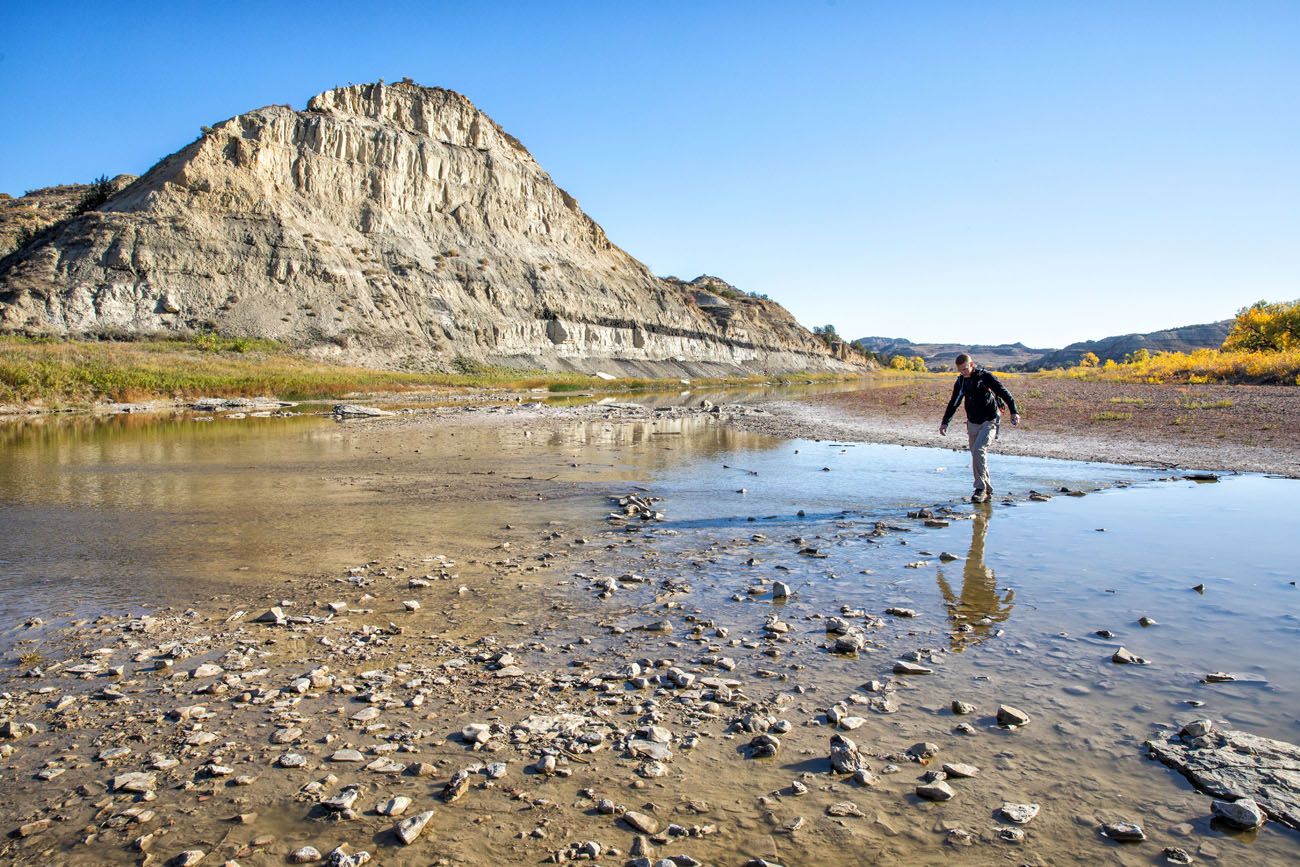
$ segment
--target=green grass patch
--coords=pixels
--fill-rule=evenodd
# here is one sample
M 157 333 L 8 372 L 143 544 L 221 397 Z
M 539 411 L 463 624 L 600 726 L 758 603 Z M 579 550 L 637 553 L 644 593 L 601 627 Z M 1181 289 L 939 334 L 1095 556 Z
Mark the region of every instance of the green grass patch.
M 1191 399 L 1185 399 L 1179 403 L 1184 408 L 1192 410 L 1229 408 L 1234 405 L 1233 399 L 1224 399 L 1212 401 L 1206 401 Z
M 1131 419 L 1132 413 L 1127 412 L 1106 411 L 1092 415 L 1092 421 L 1123 421 Z
M 1144 405 L 1146 402 L 1145 398 L 1137 397 L 1128 397 L 1123 396 L 1119 397 L 1113 397 L 1108 399 L 1108 403 L 1126 405 Z

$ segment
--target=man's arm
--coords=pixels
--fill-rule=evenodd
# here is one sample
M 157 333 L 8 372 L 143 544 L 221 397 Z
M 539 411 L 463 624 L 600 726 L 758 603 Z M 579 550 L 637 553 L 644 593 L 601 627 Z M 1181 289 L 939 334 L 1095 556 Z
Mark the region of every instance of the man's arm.
M 1019 420 L 1019 413 L 1014 399 L 1010 393 L 991 372 L 988 376 L 988 385 L 995 395 L 1000 398 L 1006 403 L 1011 414 L 1011 418 L 1013 426 L 1018 424 Z
M 939 431 L 941 435 L 946 435 L 946 429 L 951 419 L 955 413 L 963 398 L 962 380 L 959 376 L 954 383 L 951 396 L 942 419 Z

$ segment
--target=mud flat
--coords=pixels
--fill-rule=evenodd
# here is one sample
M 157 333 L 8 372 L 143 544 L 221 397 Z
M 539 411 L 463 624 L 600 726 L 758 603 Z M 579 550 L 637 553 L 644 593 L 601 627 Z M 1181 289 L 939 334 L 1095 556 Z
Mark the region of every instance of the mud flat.
M 1180 562 L 1174 591 L 1158 582 L 1144 598 L 1120 582 L 1061 579 L 1049 589 L 1064 598 L 1050 616 L 1044 586 L 1085 541 L 1123 539 L 1120 526 L 1098 535 L 1093 510 L 1117 515 L 1125 498 L 1231 496 L 1231 484 L 1194 489 L 1139 471 L 1026 463 L 1017 479 L 1080 472 L 1070 491 L 1032 501 L 1026 489 L 981 510 L 919 494 L 918 502 L 829 511 L 810 505 L 831 479 L 900 458 L 832 444 L 714 436 L 771 413 L 754 407 L 652 409 L 620 406 L 430 411 L 346 423 L 337 434 L 394 469 L 366 482 L 387 497 L 437 495 L 440 509 L 471 498 L 514 503 L 511 518 L 431 530 L 423 550 L 359 557 L 349 566 L 291 577 L 269 569 L 225 593 L 170 606 L 121 605 L 84 620 L 32 615 L 6 625 L 5 687 L 0 697 L 2 858 L 19 863 L 461 864 L 576 863 L 825 865 L 874 861 L 996 863 L 1293 863 L 1300 837 L 1272 820 L 1255 831 L 1222 827 L 1207 796 L 1145 754 L 1147 737 L 1206 716 L 1294 740 L 1291 668 L 1217 650 L 1233 681 L 1202 683 L 1213 653 L 1187 637 L 1231 619 L 1234 594 L 1286 594 L 1285 581 L 1265 566 L 1258 586 L 1239 588 L 1206 574 L 1199 595 Z M 521 451 L 512 472 L 439 453 L 409 464 L 412 442 L 504 430 Z M 1252 625 L 1271 647 L 1295 628 L 1284 616 Z M 1122 645 L 1149 665 L 1115 663 Z M 1033 561 L 1059 547 L 1066 559 Z
M 1270 473 L 1300 478 L 1300 388 L 1280 386 L 1218 385 L 1167 385 L 1078 381 L 1065 378 L 1004 374 L 1000 376 L 1016 398 L 1024 414 L 1024 423 L 1014 431 L 1007 424 L 994 451 L 1010 454 L 1155 466 Z M 773 400 L 760 404 L 768 413 L 740 418 L 743 428 L 779 436 L 895 443 L 912 445 L 965 447 L 959 424 L 945 441 L 936 431 L 953 382 L 950 376 L 876 378 L 861 388 L 794 401 Z

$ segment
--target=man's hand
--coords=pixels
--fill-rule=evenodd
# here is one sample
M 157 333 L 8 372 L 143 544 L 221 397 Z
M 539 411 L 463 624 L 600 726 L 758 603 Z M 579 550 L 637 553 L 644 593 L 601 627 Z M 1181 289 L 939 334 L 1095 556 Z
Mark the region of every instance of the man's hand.
M 947 429 L 948 425 L 946 423 L 942 423 L 939 427 L 939 432 L 941 436 L 946 436 Z
M 1020 421 L 1020 415 L 1017 413 L 1013 413 L 1011 417 L 1011 423 L 1013 427 L 1018 425 Z

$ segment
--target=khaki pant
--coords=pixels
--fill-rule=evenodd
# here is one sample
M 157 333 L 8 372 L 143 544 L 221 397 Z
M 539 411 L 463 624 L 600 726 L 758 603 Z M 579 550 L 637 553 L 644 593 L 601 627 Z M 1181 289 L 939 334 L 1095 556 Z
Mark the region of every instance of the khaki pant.
M 974 487 L 976 494 L 991 490 L 987 464 L 987 455 L 989 444 L 997 425 L 997 420 L 992 420 L 979 424 L 967 422 L 967 431 L 971 456 Z

